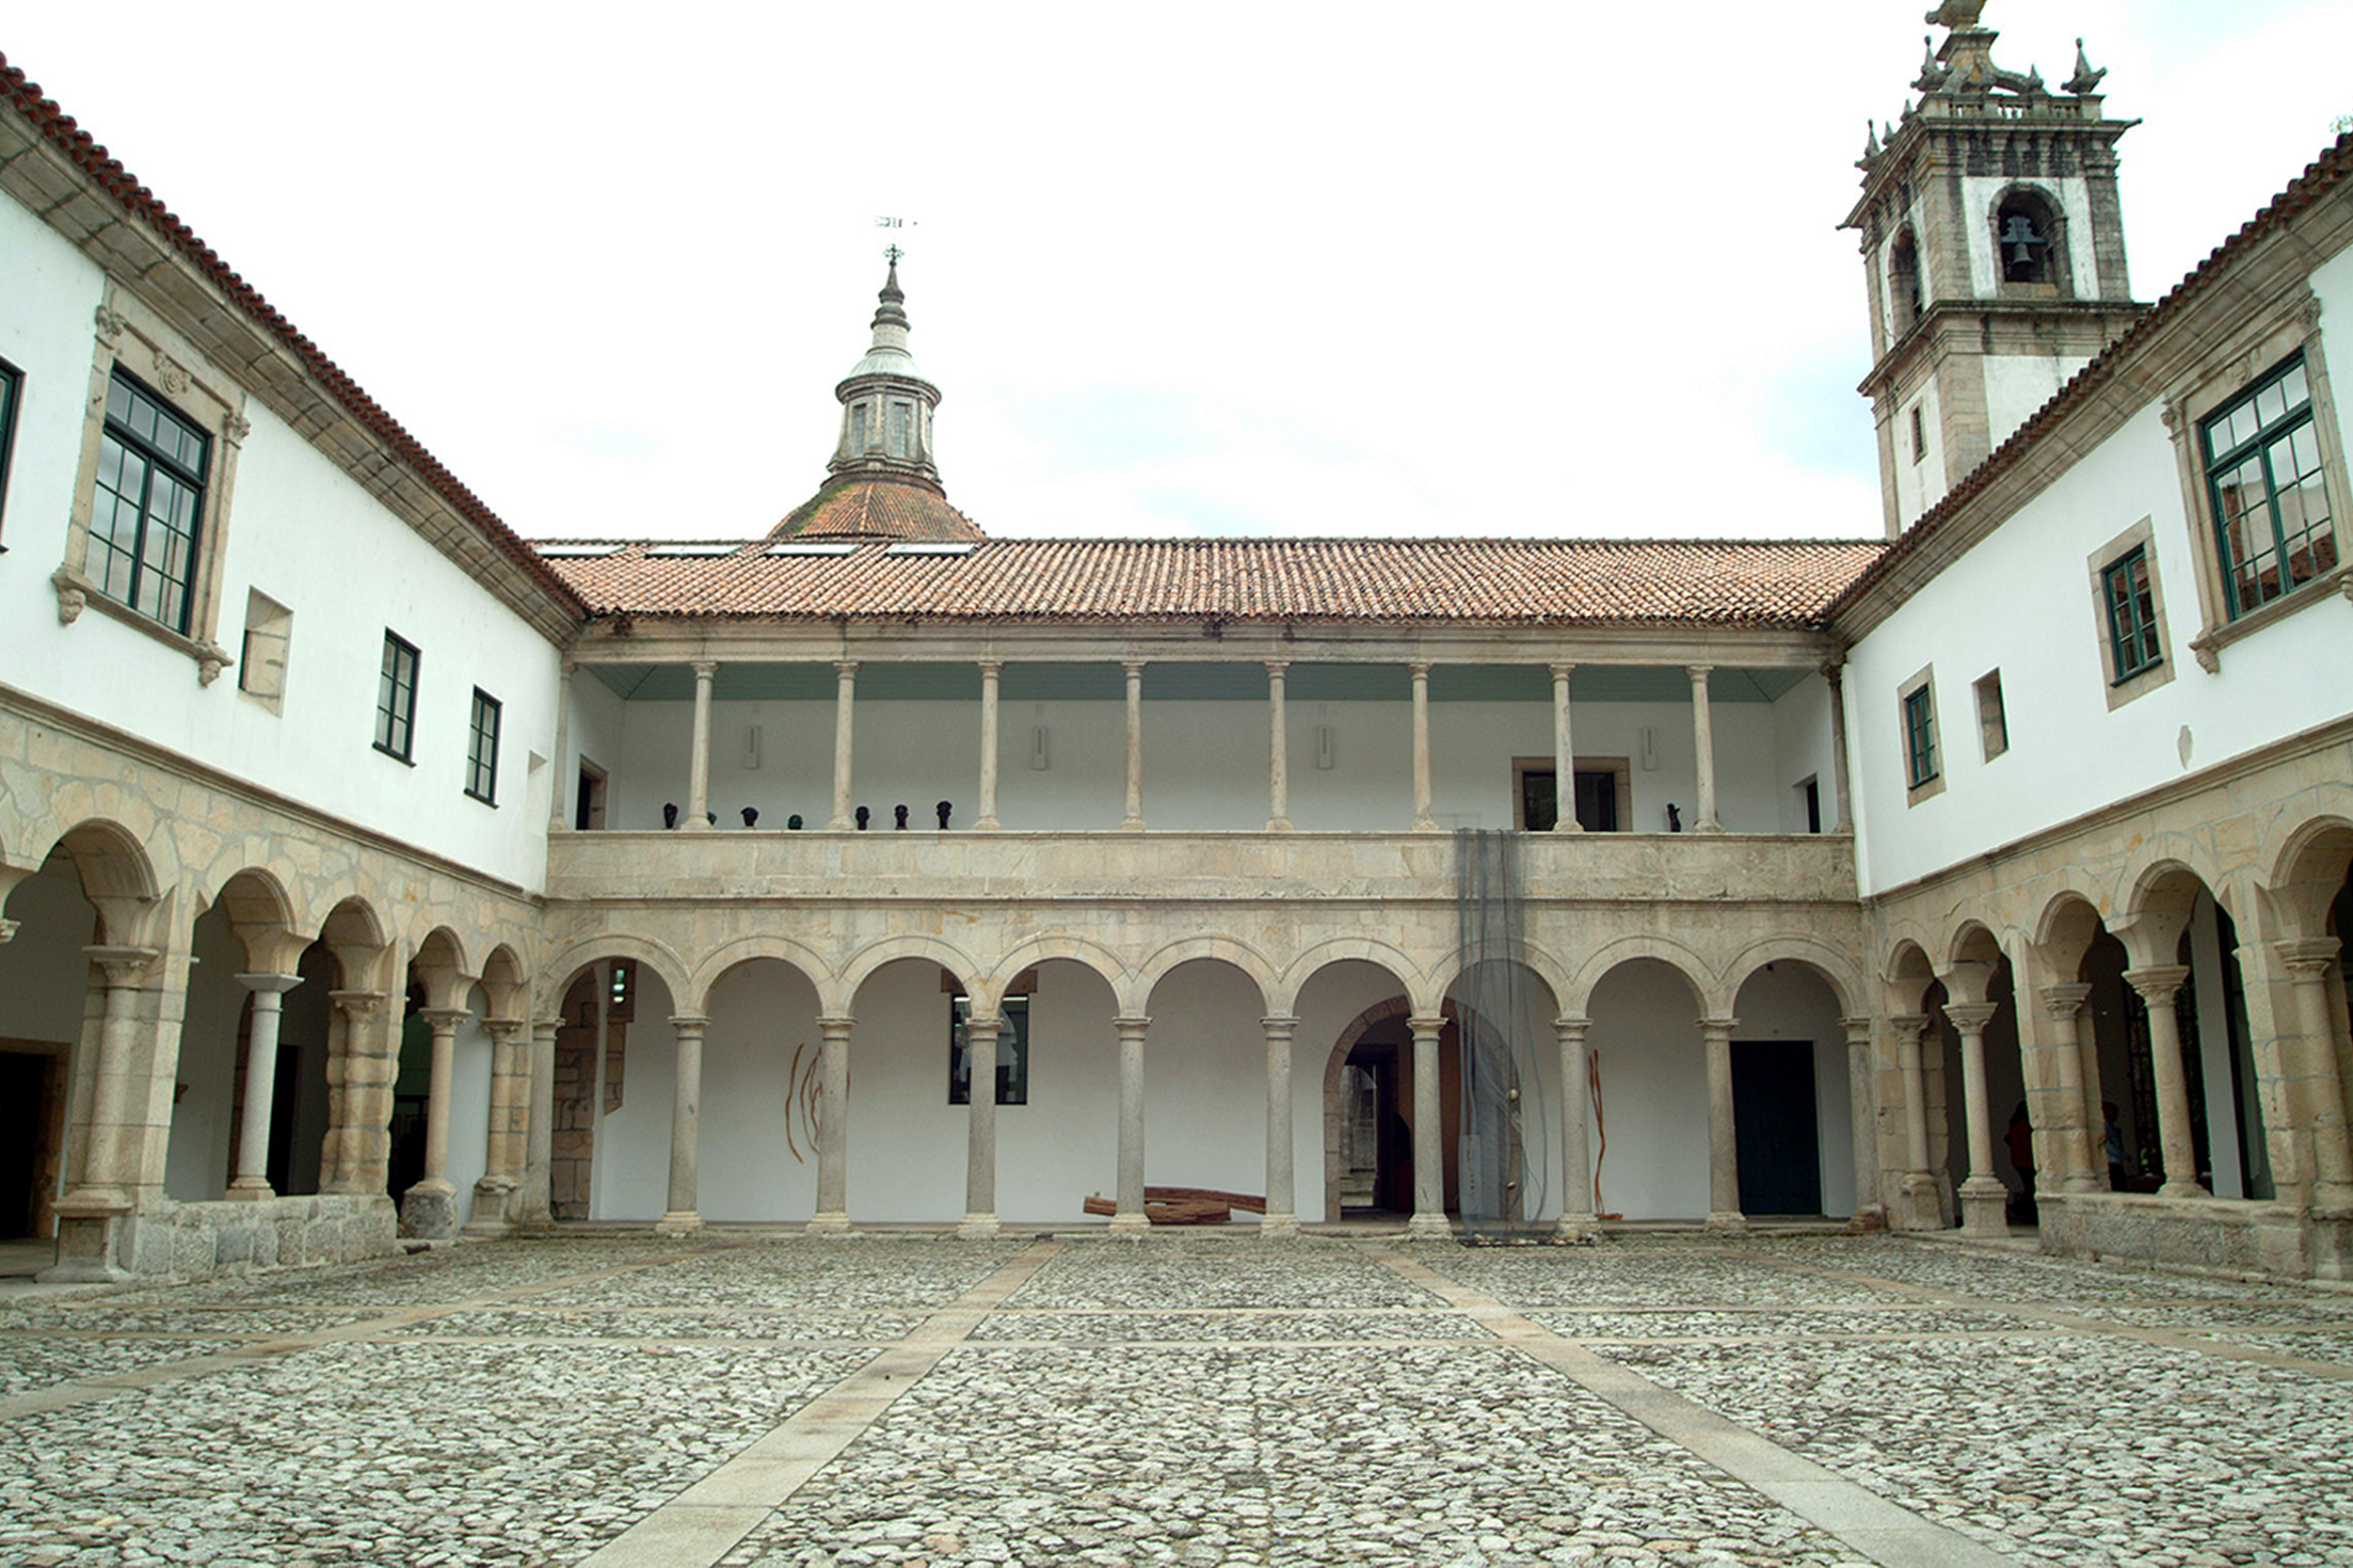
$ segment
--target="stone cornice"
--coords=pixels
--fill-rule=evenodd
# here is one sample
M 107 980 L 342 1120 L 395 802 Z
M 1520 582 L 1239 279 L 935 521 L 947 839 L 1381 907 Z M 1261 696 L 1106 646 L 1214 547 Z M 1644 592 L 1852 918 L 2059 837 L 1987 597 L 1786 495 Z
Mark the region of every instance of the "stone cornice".
M 168 747 L 164 747 L 13 687 L 0 683 L 0 714 L 12 713 L 126 757 L 145 766 L 288 817 L 321 831 L 346 839 L 399 861 L 447 876 L 469 887 L 536 909 L 542 900 L 525 888 L 355 822 L 327 812 Z

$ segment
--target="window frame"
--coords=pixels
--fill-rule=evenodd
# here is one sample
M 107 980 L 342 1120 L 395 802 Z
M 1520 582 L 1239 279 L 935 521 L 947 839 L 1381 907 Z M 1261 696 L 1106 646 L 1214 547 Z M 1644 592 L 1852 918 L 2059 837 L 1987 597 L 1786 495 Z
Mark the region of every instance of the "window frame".
M 379 667 L 379 683 L 374 744 L 375 749 L 405 764 L 414 766 L 415 718 L 421 669 L 421 653 L 417 647 L 388 628 L 384 635 L 384 661 Z M 407 684 L 404 693 L 400 679 L 401 654 L 406 653 Z M 397 746 L 393 744 L 395 725 L 399 730 Z
M 1907 805 L 1914 805 L 1942 792 L 1945 787 L 1945 759 L 1937 715 L 1931 664 L 1900 684 L 1897 693 L 1897 736 L 1907 791 Z
M 23 399 L 24 374 L 22 368 L 0 357 L 0 553 L 6 553 L 5 533 L 6 506 L 18 417 Z
M 196 607 L 196 566 L 204 550 L 205 498 L 216 443 L 210 432 L 145 381 L 118 363 L 110 369 L 101 424 L 101 461 L 91 499 L 91 524 L 84 570 L 111 601 L 184 637 L 189 634 Z M 185 559 L 183 574 L 171 583 L 168 598 L 157 594 L 154 608 L 146 604 L 152 578 L 164 569 L 151 559 L 152 529 L 180 532 L 168 509 L 158 510 L 154 496 L 158 484 L 177 484 L 191 499 L 183 537 Z M 134 424 L 143 410 L 152 410 L 158 429 L 168 424 L 197 446 L 194 464 L 167 448 L 158 437 L 141 433 Z M 100 531 L 101 491 L 119 506 L 129 504 L 135 518 L 134 536 L 127 549 L 110 527 Z M 138 493 L 135 498 L 117 488 L 111 476 L 126 465 L 107 461 L 105 454 L 111 444 L 140 463 Z M 128 561 L 128 581 L 120 594 L 109 587 L 117 556 Z M 126 407 L 122 415 L 116 412 L 118 393 Z
M 2155 542 L 2153 518 L 2144 517 L 2086 555 L 2087 579 L 2107 708 L 2112 711 L 2173 680 L 2175 670 L 2161 559 Z M 2149 632 L 2158 650 L 2153 662 L 2130 670 L 2121 667 L 2121 649 L 2114 636 L 2109 584 L 2111 572 L 2137 551 L 2145 568 L 2152 616 Z
M 109 283 L 104 301 L 95 310 L 91 369 L 82 443 L 62 560 L 51 576 L 61 624 L 73 625 L 88 608 L 168 646 L 195 662 L 200 683 L 208 686 L 237 660 L 216 641 L 226 546 L 238 457 L 251 425 L 245 417 L 246 393 L 139 299 Z M 109 396 L 117 371 L 207 437 L 210 462 L 194 523 L 184 632 L 106 594 L 90 571 L 94 544 L 91 530 L 106 433 Z
M 469 713 L 469 734 L 465 794 L 495 808 L 500 747 L 503 727 L 503 704 L 478 686 L 473 688 Z M 488 718 L 487 736 L 483 721 L 486 711 Z
M 2210 509 L 2208 516 L 2228 618 L 2235 623 L 2326 577 L 2345 557 L 2337 534 L 2335 498 L 2329 494 L 2327 459 L 2320 447 L 2309 360 L 2300 348 L 2261 375 L 2237 394 L 2197 421 L 2196 446 Z M 2286 538 L 2281 502 L 2282 491 L 2274 469 L 2273 456 L 2280 446 L 2306 430 L 2311 430 L 2315 466 L 2309 475 L 2318 481 L 2328 515 L 2302 532 L 2308 552 L 2316 538 L 2325 538 L 2337 558 L 2298 581 L 2291 580 L 2295 556 Z M 2233 559 L 2230 540 L 2232 524 L 2259 511 L 2268 525 L 2268 548 L 2255 552 L 2254 560 L 2275 555 L 2281 585 L 2256 604 L 2240 602 L 2240 565 Z M 2265 394 L 2300 373 L 2306 392 L 2302 401 L 2269 423 L 2258 422 L 2252 433 L 2230 446 L 2217 450 L 2217 428 L 2243 409 L 2258 407 Z M 2252 462 L 2261 469 L 2263 490 L 2256 504 L 2229 518 L 2224 517 L 2224 483 Z
M 2273 299 L 2269 311 L 2252 310 L 2243 327 L 2216 344 L 2169 389 L 2160 411 L 2176 454 L 2177 475 L 2194 566 L 2201 625 L 2185 643 L 2201 670 L 2218 674 L 2224 650 L 2231 645 L 2329 597 L 2331 584 L 2339 591 L 2353 589 L 2353 562 L 2348 560 L 2347 472 L 2321 323 L 2321 308 L 2301 273 Z M 2310 392 L 2311 425 L 2318 442 L 2324 491 L 2329 506 L 2338 564 L 2311 580 L 2250 611 L 2233 616 L 2218 542 L 2216 504 L 2208 483 L 2201 433 L 2211 417 L 2233 405 L 2299 353 L 2303 357 Z
M 1972 686 L 1978 724 L 1982 760 L 1990 762 L 2006 754 L 2010 747 L 2006 701 L 1999 669 L 1995 668 L 1977 679 Z

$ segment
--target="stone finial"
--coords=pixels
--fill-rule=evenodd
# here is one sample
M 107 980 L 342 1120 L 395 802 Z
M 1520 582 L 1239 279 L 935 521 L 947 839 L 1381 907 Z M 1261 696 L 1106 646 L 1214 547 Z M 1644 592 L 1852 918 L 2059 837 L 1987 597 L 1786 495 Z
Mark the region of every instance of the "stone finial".
M 1985 0 L 1944 0 L 1937 8 L 1928 13 L 1925 19 L 1929 24 L 1954 29 L 1971 28 L 1978 25 Z
M 1945 84 L 1952 72 L 1938 59 L 1933 36 L 1925 36 L 1924 40 L 1925 55 L 1920 75 L 1913 85 L 1915 90 L 1925 93 L 1936 91 Z
M 2037 65 L 2031 65 L 2020 90 L 2026 95 L 2041 95 L 2046 93 L 2048 89 Z
M 2089 95 L 2097 89 L 2107 72 L 2106 67 L 2094 71 L 2089 61 L 2083 39 L 2078 38 L 2076 57 L 2073 75 L 2063 86 L 2063 90 L 2079 97 Z
M 1881 154 L 1881 147 L 1876 122 L 1866 120 L 1866 142 L 1862 160 L 1866 164 L 1876 160 Z

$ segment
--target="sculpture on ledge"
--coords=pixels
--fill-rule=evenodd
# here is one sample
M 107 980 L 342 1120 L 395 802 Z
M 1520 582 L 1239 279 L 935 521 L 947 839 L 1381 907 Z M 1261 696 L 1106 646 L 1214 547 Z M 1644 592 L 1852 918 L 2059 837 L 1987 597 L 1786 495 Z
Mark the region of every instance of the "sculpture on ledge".
M 952 802 L 943 800 L 936 805 L 936 809 L 939 829 L 944 832 L 949 829 L 952 806 Z
M 677 804 L 665 802 L 662 808 L 664 829 L 676 829 L 680 809 Z
M 748 806 L 742 808 L 742 817 L 744 827 L 748 829 L 755 827 L 760 814 L 757 808 Z

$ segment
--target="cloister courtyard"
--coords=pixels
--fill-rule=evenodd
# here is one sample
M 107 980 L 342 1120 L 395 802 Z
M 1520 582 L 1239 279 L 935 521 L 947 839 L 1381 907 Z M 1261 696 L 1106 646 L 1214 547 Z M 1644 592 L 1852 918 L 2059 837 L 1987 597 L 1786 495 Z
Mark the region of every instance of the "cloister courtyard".
M 2014 1246 L 1789 1229 L 1735 1237 L 1643 1228 L 1587 1248 L 1469 1248 L 1353 1230 L 1264 1244 L 1243 1228 L 1124 1240 L 1082 1232 L 970 1240 L 928 1232 L 822 1239 L 746 1229 L 677 1240 L 619 1229 L 459 1246 L 391 1261 L 170 1288 L 0 1288 L 0 1564 L 570 1565 L 628 1568 L 1084 1564 L 1640 1565 L 2353 1564 L 2353 1291 L 2060 1262 Z

